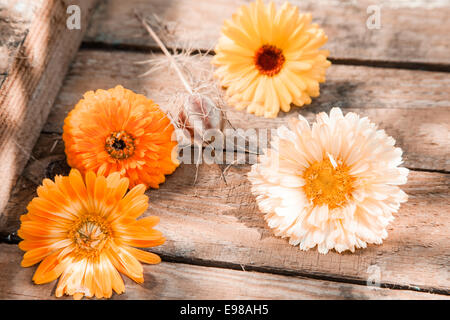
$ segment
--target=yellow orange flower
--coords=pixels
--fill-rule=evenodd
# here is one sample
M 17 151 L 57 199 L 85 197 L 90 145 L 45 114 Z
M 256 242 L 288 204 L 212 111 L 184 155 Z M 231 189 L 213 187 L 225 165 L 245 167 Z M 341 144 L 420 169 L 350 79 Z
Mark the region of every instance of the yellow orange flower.
M 84 93 L 84 99 L 80 100 L 65 120 L 63 137 L 68 164 L 84 173 L 90 170 L 107 175 L 112 172 L 120 172 L 121 176 L 129 178 L 130 187 L 142 183 L 149 187 L 158 188 L 159 184 L 165 181 L 165 175 L 172 173 L 178 165 L 176 158 L 176 150 L 177 144 L 173 136 L 174 128 L 167 116 L 153 101 L 140 94 L 135 93 L 117 85 L 114 89 L 91 91 Z
M 226 21 L 222 29 L 222 35 L 215 49 L 216 54 L 212 61 L 218 68 L 215 73 L 223 86 L 227 87 L 226 94 L 229 103 L 233 105 L 238 109 L 246 109 L 250 113 L 271 118 L 276 117 L 280 109 L 285 112 L 289 112 L 291 103 L 300 106 L 311 103 L 311 97 L 319 97 L 319 83 L 325 81 L 325 71 L 331 64 L 327 59 L 328 51 L 318 49 L 327 42 L 327 37 L 322 29 L 316 24 L 311 23 L 311 14 L 299 13 L 297 7 L 290 5 L 287 1 L 278 11 L 272 1 L 269 5 L 265 5 L 259 0 L 248 5 L 242 5 L 232 19 Z
M 118 171 L 106 177 L 98 176 L 91 171 L 87 172 L 84 180 L 78 169 L 72 169 L 69 176 L 55 176 L 55 182 L 46 178 L 37 190 L 38 196 L 31 201 L 27 208 L 28 212 L 21 217 L 21 226 L 17 234 L 24 240 L 19 243 L 19 247 L 26 252 L 21 263 L 23 267 L 28 267 L 42 261 L 33 276 L 33 281 L 37 284 L 48 283 L 60 277 L 55 293 L 57 297 L 67 294 L 79 299 L 84 296 L 102 298 L 112 297 L 112 290 L 119 294 L 125 290 L 119 271 L 139 283 L 143 282 L 143 268 L 139 261 L 151 264 L 160 263 L 160 256 L 134 247 L 150 247 L 161 245 L 165 240 L 161 233 L 153 228 L 159 221 L 159 217 L 151 216 L 136 220 L 148 208 L 148 197 L 144 194 L 145 188 L 144 184 L 137 185 L 127 193 L 129 182 L 128 178 L 120 178 Z

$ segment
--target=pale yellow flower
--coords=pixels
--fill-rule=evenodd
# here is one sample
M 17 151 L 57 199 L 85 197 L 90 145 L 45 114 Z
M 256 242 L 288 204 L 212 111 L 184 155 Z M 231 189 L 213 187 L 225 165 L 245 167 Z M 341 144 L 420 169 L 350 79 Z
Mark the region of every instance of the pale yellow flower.
M 312 18 L 310 14 L 300 13 L 298 8 L 287 3 L 277 10 L 272 2 L 266 6 L 259 0 L 248 5 L 242 5 L 230 20 L 226 20 L 222 30 L 222 35 L 215 49 L 216 54 L 212 61 L 218 68 L 215 73 L 226 90 L 227 101 L 238 109 L 246 109 L 250 113 L 271 118 L 276 117 L 280 109 L 285 112 L 290 110 L 291 103 L 300 106 L 311 103 L 311 97 L 319 97 L 319 83 L 325 81 L 325 70 L 331 64 L 327 59 L 328 51 L 318 49 L 327 42 L 327 37 L 322 29 L 316 24 L 311 23 Z

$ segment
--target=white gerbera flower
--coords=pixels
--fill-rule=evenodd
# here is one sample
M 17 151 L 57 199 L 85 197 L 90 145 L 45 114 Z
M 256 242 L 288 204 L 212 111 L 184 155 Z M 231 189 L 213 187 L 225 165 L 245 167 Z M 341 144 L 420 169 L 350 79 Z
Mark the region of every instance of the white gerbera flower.
M 266 220 L 277 236 L 287 237 L 291 245 L 299 245 L 300 249 L 307 250 L 317 245 L 320 253 L 326 253 L 333 248 L 339 252 L 347 250 L 354 252 L 355 248 L 365 248 L 368 243 L 380 244 L 387 236 L 386 226 L 394 219 L 392 214 L 398 210 L 401 203 L 407 201 L 407 196 L 398 186 L 407 182 L 408 169 L 399 166 L 402 162 L 402 149 L 394 147 L 395 141 L 366 117 L 362 118 L 351 112 L 344 117 L 340 108 L 333 108 L 329 116 L 325 113 L 318 114 L 311 128 L 306 119 L 301 116 L 289 122 L 289 129 L 284 126 L 277 129 L 278 136 L 272 139 L 271 146 L 253 167 L 248 175 L 260 210 L 264 212 Z

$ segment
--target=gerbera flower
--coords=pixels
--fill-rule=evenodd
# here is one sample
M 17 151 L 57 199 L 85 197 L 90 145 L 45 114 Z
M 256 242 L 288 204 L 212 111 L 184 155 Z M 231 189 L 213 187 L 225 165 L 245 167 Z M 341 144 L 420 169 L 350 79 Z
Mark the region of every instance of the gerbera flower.
M 27 214 L 21 216 L 21 226 L 17 234 L 23 239 L 18 246 L 25 251 L 22 266 L 27 267 L 42 261 L 33 276 L 33 281 L 37 284 L 48 283 L 60 277 L 56 290 L 56 297 L 66 294 L 78 299 L 84 297 L 111 297 L 113 289 L 118 295 L 126 290 L 119 271 L 139 283 L 143 282 L 143 268 L 139 261 L 152 264 L 159 263 L 161 258 L 152 253 L 134 248 L 160 246 L 165 240 L 160 231 L 152 229 L 159 221 L 159 217 L 151 216 L 136 220 L 148 208 L 148 198 L 144 193 L 146 187 L 142 184 L 136 186 L 126 194 L 129 183 L 128 178 L 121 178 L 118 172 L 110 174 L 107 178 L 99 176 L 90 171 L 85 175 L 85 181 L 78 170 L 73 169 L 68 176 L 56 176 L 55 181 L 45 179 L 37 191 L 38 196 L 29 203 Z
M 167 116 L 153 101 L 117 85 L 114 89 L 91 91 L 84 93 L 84 99 L 80 100 L 65 120 L 63 137 L 68 164 L 84 173 L 88 171 L 100 172 L 106 175 L 112 172 L 120 172 L 121 176 L 128 177 L 130 182 L 130 187 L 142 183 L 149 187 L 158 188 L 159 184 L 165 181 L 165 175 L 173 172 L 178 165 L 176 154 L 177 143 L 173 137 L 174 128 Z
M 318 246 L 319 252 L 326 253 L 333 248 L 339 252 L 347 250 L 354 252 L 355 248 L 365 248 L 367 243 L 381 244 L 387 236 L 386 228 L 393 219 L 393 213 L 399 209 L 401 203 L 407 201 L 407 196 L 398 186 L 406 183 L 408 170 L 399 166 L 402 162 L 402 149 L 394 147 L 395 141 L 366 118 L 362 118 L 351 112 L 344 117 L 339 108 L 333 108 L 329 116 L 325 113 L 318 114 L 315 123 L 310 127 L 306 119 L 300 116 L 289 123 L 289 128 L 282 126 L 277 131 L 278 136 L 273 139 L 272 146 L 257 164 L 253 165 L 249 177 L 259 207 L 265 214 L 266 220 L 277 236 L 287 237 L 291 245 L 299 245 L 303 251 Z
M 214 74 L 220 79 L 222 86 L 227 87 L 226 94 L 229 103 L 233 105 L 238 109 L 246 109 L 250 113 L 271 118 L 276 117 L 280 109 L 285 112 L 289 112 L 291 103 L 300 106 L 311 103 L 311 97 L 319 96 L 319 82 L 325 82 L 325 70 L 331 64 L 327 59 L 328 51 L 318 49 L 328 41 L 323 30 L 316 24 L 311 24 L 311 14 L 299 13 L 298 8 L 286 2 L 278 11 L 272 1 L 269 5 L 265 5 L 259 0 L 250 4 L 241 6 L 231 20 L 226 20 L 222 30 L 222 35 L 215 49 L 216 54 L 212 62 L 219 67 Z

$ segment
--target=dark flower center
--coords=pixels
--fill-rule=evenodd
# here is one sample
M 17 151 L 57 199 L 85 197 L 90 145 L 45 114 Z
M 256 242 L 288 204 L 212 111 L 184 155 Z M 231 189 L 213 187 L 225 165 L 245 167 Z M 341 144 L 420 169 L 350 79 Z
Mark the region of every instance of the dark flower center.
M 256 53 L 254 57 L 255 65 L 260 73 L 269 76 L 274 76 L 280 72 L 285 61 L 285 58 L 281 50 L 276 47 L 272 45 L 263 45 Z
M 120 160 L 126 159 L 130 157 L 134 154 L 135 148 L 135 140 L 133 136 L 124 131 L 117 131 L 112 133 L 109 137 L 106 138 L 105 145 L 105 150 L 109 153 L 112 158 Z
M 112 147 L 118 151 L 122 150 L 126 147 L 126 143 L 121 139 L 115 139 L 112 145 Z

